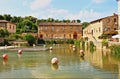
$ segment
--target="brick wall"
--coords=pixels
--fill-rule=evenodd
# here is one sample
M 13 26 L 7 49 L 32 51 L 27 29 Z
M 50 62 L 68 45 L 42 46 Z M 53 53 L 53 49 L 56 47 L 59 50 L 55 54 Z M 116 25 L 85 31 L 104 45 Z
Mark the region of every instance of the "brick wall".
M 50 38 L 55 39 L 59 39 L 57 38 L 62 39 L 80 39 L 82 35 L 82 28 L 80 23 L 39 23 L 38 32 L 38 36 L 39 38 L 48 39 Z

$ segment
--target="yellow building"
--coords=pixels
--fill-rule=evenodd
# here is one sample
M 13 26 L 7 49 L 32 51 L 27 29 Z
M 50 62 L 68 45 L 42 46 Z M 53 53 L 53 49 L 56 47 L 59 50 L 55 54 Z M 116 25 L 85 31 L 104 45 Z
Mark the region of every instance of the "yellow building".
M 106 17 L 90 22 L 91 23 L 87 26 L 89 27 L 86 27 L 83 31 L 83 36 L 85 39 L 86 37 L 88 41 L 99 42 L 101 42 L 100 36 L 103 34 L 109 34 L 107 35 L 116 33 L 116 31 L 118 28 L 118 15 L 116 14 L 112 14 L 114 15 Z
M 9 33 L 15 33 L 16 31 L 16 24 L 10 22 L 5 20 L 0 20 L 0 28 L 2 28 L 8 30 Z
M 51 22 L 47 23 L 39 23 L 38 30 L 38 38 L 45 39 L 80 39 L 82 36 L 82 28 L 81 23 L 62 23 L 64 22 L 60 23 Z

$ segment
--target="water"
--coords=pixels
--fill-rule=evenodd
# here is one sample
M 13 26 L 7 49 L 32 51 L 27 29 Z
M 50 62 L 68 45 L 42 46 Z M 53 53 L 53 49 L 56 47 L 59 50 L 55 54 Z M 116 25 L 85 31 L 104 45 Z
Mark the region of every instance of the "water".
M 112 57 L 111 56 L 109 52 L 104 52 L 100 50 L 95 51 L 94 53 L 90 53 L 89 51 L 85 51 L 85 55 L 84 58 L 79 56 L 79 49 L 78 49 L 75 51 L 69 48 L 56 48 L 56 49 L 49 51 L 31 52 L 22 52 L 24 53 L 20 56 L 18 56 L 17 51 L 5 51 L 9 56 L 9 57 L 8 61 L 3 61 L 3 60 L 0 56 L 0 79 L 7 78 L 9 79 L 12 78 L 16 79 L 21 78 L 25 78 L 29 79 L 32 78 L 41 79 L 39 78 L 47 79 L 51 78 L 52 79 L 56 78 L 58 79 L 62 78 L 67 79 L 88 79 L 120 79 L 120 65 L 119 60 L 116 60 Z M 51 60 L 53 57 L 57 57 L 59 61 L 59 64 L 57 65 L 51 65 Z M 3 52 L 1 50 L 0 55 L 1 57 L 3 53 Z

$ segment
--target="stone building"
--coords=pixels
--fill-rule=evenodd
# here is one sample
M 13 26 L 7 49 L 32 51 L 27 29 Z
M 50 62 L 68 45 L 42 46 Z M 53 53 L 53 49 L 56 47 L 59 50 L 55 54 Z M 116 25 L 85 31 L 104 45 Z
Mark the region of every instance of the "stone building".
M 118 32 L 115 30 L 118 30 L 118 15 L 117 14 L 113 14 L 112 16 L 105 17 L 94 21 L 90 22 L 89 26 L 83 30 L 83 36 L 85 39 L 86 37 L 88 41 L 91 41 L 96 42 L 97 41 L 98 42 L 102 40 L 99 38 L 102 34 L 109 34 L 107 35 L 111 34 L 115 34 Z
M 16 31 L 16 24 L 10 22 L 5 20 L 0 20 L 0 28 L 7 29 L 9 33 L 15 33 Z
M 82 36 L 82 28 L 81 23 L 60 23 L 51 22 L 47 23 L 39 23 L 38 32 L 38 38 L 45 39 L 80 39 Z

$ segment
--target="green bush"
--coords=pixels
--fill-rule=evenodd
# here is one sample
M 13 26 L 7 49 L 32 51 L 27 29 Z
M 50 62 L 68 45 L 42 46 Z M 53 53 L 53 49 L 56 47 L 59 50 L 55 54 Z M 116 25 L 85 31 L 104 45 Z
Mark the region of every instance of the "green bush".
M 38 39 L 38 44 L 45 44 L 45 40 L 43 39 Z
M 9 45 L 7 46 L 12 45 L 7 41 L 9 40 L 4 39 L 4 41 L 0 43 L 0 46 L 2 46 Z
M 22 36 L 19 34 L 13 34 L 9 35 L 9 37 L 7 39 L 7 40 L 12 41 L 19 39 L 22 39 Z
M 32 34 L 25 34 L 27 35 L 23 36 L 23 39 L 27 41 L 30 46 L 33 46 L 31 45 L 35 44 L 36 39 L 35 38 Z
M 74 41 L 71 39 L 69 39 L 65 42 L 68 44 L 74 44 Z
M 0 29 L 0 37 L 5 37 L 9 35 L 9 32 L 5 29 Z
M 74 40 L 74 44 L 78 46 L 80 46 L 80 41 L 78 40 Z
M 102 44 L 102 46 L 104 46 L 108 47 L 108 40 L 107 39 L 103 39 Z

